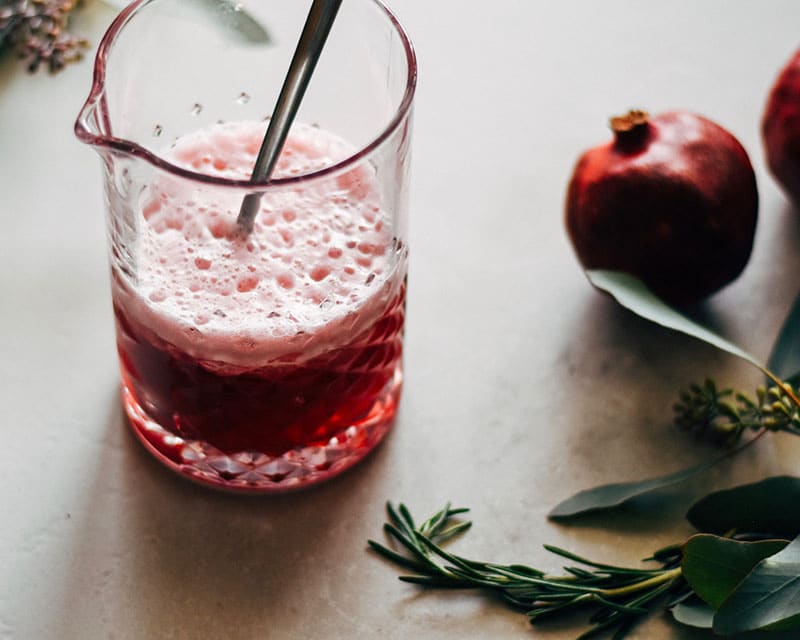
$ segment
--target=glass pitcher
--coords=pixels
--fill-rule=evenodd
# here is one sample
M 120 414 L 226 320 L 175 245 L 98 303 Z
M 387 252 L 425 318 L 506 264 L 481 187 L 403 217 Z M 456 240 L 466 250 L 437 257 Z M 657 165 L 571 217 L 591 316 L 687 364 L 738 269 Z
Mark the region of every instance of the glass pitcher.
M 407 264 L 407 203 L 411 122 L 417 65 L 410 41 L 393 14 L 379 0 L 349 0 L 342 5 L 272 179 L 267 183 L 251 184 L 249 174 L 310 5 L 296 0 L 254 0 L 230 5 L 227 0 L 139 0 L 121 11 L 99 45 L 91 91 L 74 127 L 79 139 L 95 148 L 102 158 L 115 318 L 124 407 L 135 435 L 156 458 L 178 473 L 206 485 L 245 492 L 272 492 L 305 486 L 332 477 L 362 459 L 390 430 L 400 396 Z M 244 196 L 255 191 L 261 195 L 261 207 L 249 234 L 235 223 Z

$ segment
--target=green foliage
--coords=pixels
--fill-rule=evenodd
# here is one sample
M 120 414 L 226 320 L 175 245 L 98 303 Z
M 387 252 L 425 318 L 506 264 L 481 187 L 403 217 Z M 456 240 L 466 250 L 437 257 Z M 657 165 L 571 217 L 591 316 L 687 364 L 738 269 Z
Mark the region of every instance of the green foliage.
M 684 577 L 692 588 L 694 593 L 714 609 L 718 609 L 758 562 L 781 551 L 787 544 L 786 540 L 741 541 L 707 534 L 698 534 L 690 538 L 684 546 L 681 565 Z
M 755 630 L 800 630 L 800 537 L 800 509 L 800 478 L 783 476 L 712 493 L 693 504 L 686 517 L 699 532 L 684 543 L 656 551 L 651 559 L 661 566 L 648 569 L 609 566 L 548 545 L 544 548 L 577 564 L 563 568 L 566 575 L 552 576 L 526 565 L 502 565 L 471 560 L 446 552 L 439 544 L 470 527 L 468 522 L 451 523 L 451 518 L 467 510 L 445 508 L 417 527 L 406 507 L 388 507 L 389 521 L 383 528 L 398 550 L 370 541 L 369 546 L 391 562 L 413 572 L 399 579 L 426 587 L 474 588 L 501 595 L 511 606 L 524 609 L 532 622 L 586 607 L 593 609 L 583 638 L 609 632 L 618 640 L 645 614 L 667 607 L 677 622 L 727 636 Z M 687 480 L 747 446 L 769 430 L 800 435 L 800 397 L 787 381 L 800 381 L 800 297 L 784 325 L 767 367 L 747 352 L 677 312 L 653 295 L 640 281 L 626 274 L 604 271 L 588 271 L 589 280 L 640 316 L 708 343 L 754 365 L 766 375 L 770 387 L 758 389 L 754 399 L 729 389 L 720 389 L 711 381 L 688 387 L 674 408 L 678 426 L 731 447 L 739 443 L 744 432 L 753 432 L 757 436 L 709 462 L 652 479 L 609 484 L 579 492 L 556 506 L 548 517 L 562 522 L 590 512 L 608 510 L 632 503 L 633 499 Z
M 453 522 L 453 517 L 468 510 L 446 507 L 417 526 L 407 508 L 402 504 L 396 509 L 389 503 L 387 510 L 389 518 L 383 529 L 396 548 L 390 548 L 371 539 L 367 544 L 385 559 L 413 573 L 399 577 L 404 581 L 431 588 L 470 588 L 498 594 L 510 605 L 525 612 L 532 623 L 578 609 L 590 609 L 589 628 L 580 638 L 608 631 L 620 638 L 643 616 L 664 600 L 667 594 L 675 594 L 686 590 L 679 565 L 680 549 L 676 547 L 657 552 L 652 560 L 660 566 L 648 568 L 621 567 L 594 562 L 559 548 L 545 545 L 546 550 L 577 564 L 564 567 L 565 574 L 558 576 L 549 575 L 538 569 L 522 564 L 505 565 L 468 559 L 446 551 L 439 545 L 470 527 L 470 522 Z
M 681 482 L 706 471 L 726 456 L 708 462 L 670 474 L 638 481 L 607 484 L 582 491 L 561 502 L 549 512 L 548 517 L 554 520 L 566 520 L 579 516 L 598 511 L 608 511 L 627 504 L 634 499 L 663 489 Z
M 785 476 L 779 476 L 725 490 L 713 492 L 695 503 L 687 512 L 687 519 L 700 532 L 722 534 L 732 531 L 753 533 L 791 539 L 800 534 L 800 511 L 795 507 L 800 499 L 800 478 Z
M 729 635 L 762 629 L 783 630 L 791 630 L 800 628 L 800 553 L 800 540 L 795 539 L 780 552 L 759 562 L 724 601 L 715 614 L 713 627 L 715 632 L 722 635 Z

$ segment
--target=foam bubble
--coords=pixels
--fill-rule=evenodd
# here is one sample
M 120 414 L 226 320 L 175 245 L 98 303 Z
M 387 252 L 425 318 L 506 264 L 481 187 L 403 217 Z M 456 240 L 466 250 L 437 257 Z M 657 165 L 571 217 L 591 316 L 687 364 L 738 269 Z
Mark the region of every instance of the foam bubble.
M 336 331 L 348 331 L 380 315 L 386 297 L 399 285 L 389 277 L 395 272 L 389 219 L 384 215 L 374 173 L 366 164 L 323 183 L 285 189 L 264 195 L 252 234 L 244 238 L 235 223 L 242 195 L 218 190 L 211 192 L 166 176 L 154 182 L 142 196 L 137 290 L 144 296 L 126 302 L 129 313 L 139 310 L 140 321 L 165 340 L 202 358 L 252 363 L 268 354 L 295 353 L 316 341 L 318 349 L 337 340 Z M 249 176 L 267 123 L 226 123 L 185 136 L 163 153 L 168 160 L 189 168 L 198 162 L 211 175 L 240 178 Z M 316 127 L 295 126 L 277 163 L 276 176 L 318 169 L 336 162 L 351 154 L 353 149 L 341 139 Z M 303 336 L 302 345 L 297 342 L 298 330 Z

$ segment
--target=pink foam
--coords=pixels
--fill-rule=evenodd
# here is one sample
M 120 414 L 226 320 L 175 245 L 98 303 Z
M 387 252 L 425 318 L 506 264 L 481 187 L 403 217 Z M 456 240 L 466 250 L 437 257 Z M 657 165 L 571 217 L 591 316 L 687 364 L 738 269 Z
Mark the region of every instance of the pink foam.
M 374 172 L 362 165 L 343 175 L 264 196 L 251 235 L 243 237 L 235 223 L 242 197 L 241 192 L 196 189 L 196 185 L 167 176 L 159 177 L 141 196 L 141 223 L 136 252 L 138 283 L 133 287 L 119 287 L 115 294 L 129 317 L 161 339 L 200 359 L 220 361 L 241 367 L 262 366 L 270 361 L 308 359 L 359 333 L 377 319 L 399 287 L 402 278 L 392 254 L 391 222 L 383 212 Z M 220 125 L 183 137 L 163 154 L 170 161 L 212 175 L 241 178 L 249 176 L 266 124 L 249 122 Z M 315 127 L 295 126 L 275 169 L 277 176 L 301 174 L 327 166 L 350 155 L 353 150 L 343 139 Z

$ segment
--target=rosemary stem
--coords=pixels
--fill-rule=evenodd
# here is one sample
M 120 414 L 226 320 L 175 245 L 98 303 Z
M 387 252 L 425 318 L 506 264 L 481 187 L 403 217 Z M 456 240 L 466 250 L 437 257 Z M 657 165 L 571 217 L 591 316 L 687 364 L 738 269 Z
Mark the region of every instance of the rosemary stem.
M 664 583 L 672 581 L 678 578 L 682 575 L 682 570 L 679 566 L 642 581 L 638 582 L 622 587 L 601 590 L 602 595 L 608 598 L 612 598 L 633 593 Z
M 433 588 L 469 588 L 493 591 L 518 608 L 524 608 L 531 623 L 588 605 L 595 610 L 588 621 L 592 628 L 580 637 L 584 639 L 616 628 L 615 638 L 622 638 L 634 622 L 654 609 L 654 603 L 681 580 L 682 572 L 672 555 L 679 555 L 679 551 L 657 558 L 662 568 L 638 569 L 602 564 L 550 545 L 544 545 L 551 552 L 590 568 L 565 567 L 568 575 L 548 575 L 536 569 L 517 564 L 505 565 L 471 560 L 448 552 L 439 545 L 447 531 L 467 525 L 451 523 L 452 516 L 465 510 L 444 509 L 418 527 L 403 504 L 396 510 L 390 505 L 386 505 L 391 522 L 384 526 L 386 533 L 404 548 L 394 551 L 374 541 L 369 542 L 371 548 L 399 566 L 412 570 L 415 574 L 399 577 L 403 581 Z

